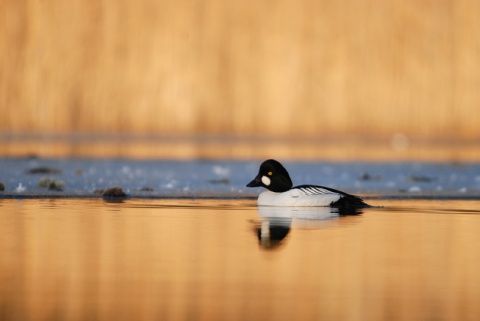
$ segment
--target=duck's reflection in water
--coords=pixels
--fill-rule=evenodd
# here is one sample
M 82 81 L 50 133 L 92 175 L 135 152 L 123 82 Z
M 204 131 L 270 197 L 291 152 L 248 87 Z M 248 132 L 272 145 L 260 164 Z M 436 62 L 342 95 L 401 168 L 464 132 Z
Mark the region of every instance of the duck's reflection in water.
M 340 218 L 346 216 L 354 216 L 362 214 L 362 208 L 344 208 L 322 207 L 278 207 L 258 206 L 259 220 L 254 222 L 254 229 L 259 241 L 260 246 L 265 249 L 277 249 L 284 243 L 292 228 L 315 229 L 331 226 L 336 226 Z

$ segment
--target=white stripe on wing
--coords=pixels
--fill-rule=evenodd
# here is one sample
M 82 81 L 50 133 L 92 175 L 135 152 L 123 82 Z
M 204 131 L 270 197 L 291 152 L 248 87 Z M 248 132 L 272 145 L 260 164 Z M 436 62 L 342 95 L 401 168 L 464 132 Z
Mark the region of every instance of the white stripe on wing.
M 326 195 L 324 194 L 333 195 L 338 195 L 338 193 L 333 192 L 329 190 L 320 187 L 314 186 L 309 186 L 305 187 L 301 187 L 295 188 L 302 192 L 303 195 L 301 196 L 320 195 Z

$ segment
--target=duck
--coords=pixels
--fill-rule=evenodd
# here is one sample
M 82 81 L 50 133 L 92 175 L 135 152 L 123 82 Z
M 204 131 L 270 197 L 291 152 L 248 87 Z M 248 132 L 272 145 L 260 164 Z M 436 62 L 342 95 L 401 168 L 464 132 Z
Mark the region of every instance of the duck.
M 257 202 L 258 206 L 276 206 L 309 207 L 323 207 L 346 208 L 362 208 L 370 206 L 364 202 L 362 198 L 332 188 L 316 185 L 302 185 L 294 186 L 288 172 L 282 164 L 276 160 L 272 159 L 268 159 L 261 164 L 257 176 L 245 186 L 250 187 L 263 187 L 268 189 L 259 194 Z

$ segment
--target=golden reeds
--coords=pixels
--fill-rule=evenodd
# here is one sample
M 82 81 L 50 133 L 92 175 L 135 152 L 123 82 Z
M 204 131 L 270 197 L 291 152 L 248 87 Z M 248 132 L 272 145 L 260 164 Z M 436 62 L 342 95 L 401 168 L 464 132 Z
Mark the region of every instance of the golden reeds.
M 387 136 L 400 132 L 415 137 L 476 139 L 480 137 L 480 119 L 477 115 L 480 102 L 480 24 L 477 18 L 480 2 L 464 0 L 439 2 L 425 1 L 392 1 L 371 0 L 339 2 L 303 0 L 299 1 L 150 1 L 29 1 L 3 0 L 0 6 L 0 125 L 1 131 L 42 133 L 99 132 L 153 134 L 199 133 L 258 134 L 309 136 L 340 134 Z

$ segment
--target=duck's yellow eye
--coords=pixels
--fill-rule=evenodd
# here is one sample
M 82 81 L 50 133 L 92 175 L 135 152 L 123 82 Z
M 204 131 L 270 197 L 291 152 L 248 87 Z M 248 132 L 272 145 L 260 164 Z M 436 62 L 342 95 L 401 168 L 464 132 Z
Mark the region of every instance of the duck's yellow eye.
M 271 176 L 273 174 L 270 170 L 270 172 L 268 172 L 268 175 Z

